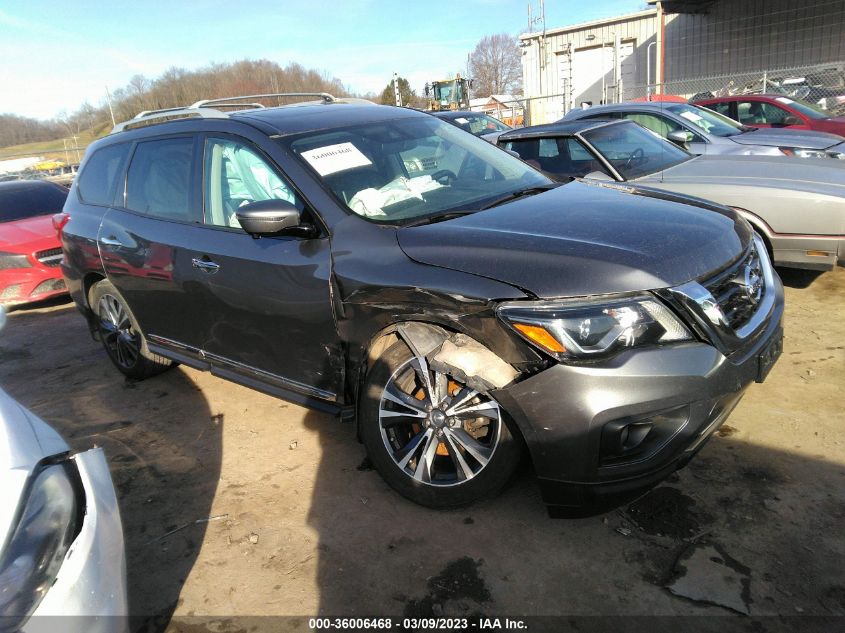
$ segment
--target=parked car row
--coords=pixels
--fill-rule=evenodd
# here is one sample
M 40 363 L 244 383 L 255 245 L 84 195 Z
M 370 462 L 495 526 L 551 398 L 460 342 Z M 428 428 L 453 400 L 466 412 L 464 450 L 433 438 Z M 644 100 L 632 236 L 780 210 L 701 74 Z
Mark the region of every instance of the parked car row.
M 764 241 L 774 262 L 782 266 L 826 270 L 845 261 L 845 164 L 837 160 L 798 160 L 782 156 L 703 153 L 696 156 L 644 129 L 627 116 L 619 118 L 575 117 L 554 124 L 524 128 L 502 134 L 497 141 L 505 149 L 516 151 L 522 159 L 560 183 L 576 178 L 625 183 L 640 189 L 644 187 L 705 198 L 730 207 L 748 220 Z M 624 105 L 608 106 L 602 111 L 625 113 L 640 112 L 640 103 L 632 109 Z
M 842 140 L 807 134 L 771 135 L 687 104 L 619 106 L 587 110 L 552 125 L 492 130 L 486 120 L 361 105 L 323 96 L 313 104 L 220 113 L 210 101 L 177 111 L 147 112 L 90 146 L 70 193 L 38 186 L 23 204 L 1 206 L 8 236 L 7 271 L 49 266 L 41 240 L 58 233 L 61 269 L 68 291 L 115 367 L 132 380 L 148 378 L 181 363 L 256 389 L 352 420 L 374 466 L 395 491 L 430 508 L 463 505 L 494 494 L 506 484 L 527 449 L 551 514 L 567 514 L 641 493 L 687 463 L 729 416 L 751 383 L 764 381 L 782 352 L 784 292 L 773 264 L 826 269 L 845 259 L 845 162 L 830 159 L 842 150 Z M 126 628 L 125 574 L 120 521 L 107 466 L 100 449 L 74 454 L 53 430 L 0 391 L 0 469 L 12 483 L 1 506 L 0 614 L 28 627 L 33 614 L 93 614 L 74 622 L 92 631 L 114 613 L 108 627 Z M 55 203 L 37 202 L 40 195 L 62 196 L 61 213 Z M 825 159 L 795 158 L 808 150 L 825 152 Z M 16 184 L 5 191 L 13 199 L 24 191 Z
M 636 122 L 664 138 L 682 146 L 694 154 L 727 154 L 789 156 L 805 158 L 830 158 L 845 160 L 845 139 L 835 134 L 811 130 L 779 129 L 768 129 L 764 127 L 744 125 L 722 113 L 706 108 L 684 103 L 654 101 L 615 104 L 573 109 L 562 120 L 599 119 L 626 119 Z

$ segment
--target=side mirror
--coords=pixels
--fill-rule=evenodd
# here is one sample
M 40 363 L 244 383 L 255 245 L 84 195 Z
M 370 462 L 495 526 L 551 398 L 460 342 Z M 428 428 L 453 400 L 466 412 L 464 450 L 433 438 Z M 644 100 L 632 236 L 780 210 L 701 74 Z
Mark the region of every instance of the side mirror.
M 792 115 L 787 115 L 789 116 L 784 117 L 780 123 L 780 125 L 785 126 L 790 126 L 801 125 L 802 121 L 796 116 Z
M 677 130 L 668 132 L 667 139 L 672 142 L 683 147 L 693 140 L 694 136 L 691 132 L 682 130 Z
M 288 201 L 276 199 L 252 202 L 237 209 L 236 216 L 242 228 L 255 239 L 264 236 L 284 234 L 306 237 L 313 237 L 316 233 L 316 228 L 312 225 L 302 223 L 300 211 Z

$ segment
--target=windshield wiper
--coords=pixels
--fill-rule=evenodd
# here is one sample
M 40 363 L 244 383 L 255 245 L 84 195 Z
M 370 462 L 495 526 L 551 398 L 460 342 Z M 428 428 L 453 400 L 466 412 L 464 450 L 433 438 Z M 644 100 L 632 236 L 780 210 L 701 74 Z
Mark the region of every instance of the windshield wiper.
M 474 213 L 476 210 L 459 210 L 421 217 L 401 225 L 402 228 L 419 226 L 452 219 Z
M 544 192 L 557 187 L 561 185 L 561 183 L 553 183 L 545 185 L 537 186 L 515 191 L 501 197 L 497 198 L 490 202 L 480 207 L 479 210 L 486 210 L 516 199 L 527 196 L 533 195 Z

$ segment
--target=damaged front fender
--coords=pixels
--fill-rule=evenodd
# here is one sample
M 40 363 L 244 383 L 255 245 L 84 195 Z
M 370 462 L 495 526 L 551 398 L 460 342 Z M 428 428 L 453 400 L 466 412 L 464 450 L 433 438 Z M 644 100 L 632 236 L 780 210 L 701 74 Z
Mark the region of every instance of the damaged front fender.
M 516 369 L 480 343 L 464 334 L 452 334 L 441 328 L 423 323 L 406 323 L 397 327 L 397 332 L 416 356 L 426 357 L 434 370 L 451 375 L 471 388 L 483 393 L 504 387 L 511 383 L 519 373 Z

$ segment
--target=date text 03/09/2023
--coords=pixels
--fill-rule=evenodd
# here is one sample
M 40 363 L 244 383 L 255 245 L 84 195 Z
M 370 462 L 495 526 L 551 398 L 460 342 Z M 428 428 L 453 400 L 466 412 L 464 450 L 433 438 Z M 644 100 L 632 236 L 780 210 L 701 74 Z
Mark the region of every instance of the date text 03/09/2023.
M 524 630 L 528 628 L 525 622 L 519 619 L 477 617 L 479 618 L 444 618 L 422 617 L 420 618 L 403 618 L 402 620 L 390 618 L 313 618 L 309 619 L 308 625 L 311 630 L 385 630 L 420 631 L 424 630 L 443 631 L 460 631 L 483 630 L 489 631 L 510 630 Z

